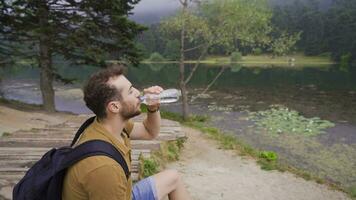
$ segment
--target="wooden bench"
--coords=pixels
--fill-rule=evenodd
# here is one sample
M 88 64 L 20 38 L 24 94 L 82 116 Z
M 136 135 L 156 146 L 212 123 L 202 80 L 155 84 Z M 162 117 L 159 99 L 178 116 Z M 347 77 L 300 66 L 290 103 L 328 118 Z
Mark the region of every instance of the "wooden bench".
M 44 128 L 27 130 L 20 130 L 0 138 L 0 199 L 11 199 L 11 192 L 13 187 L 24 175 L 29 168 L 47 151 L 54 147 L 68 146 L 73 138 L 75 133 L 79 127 L 89 116 L 81 115 L 74 120 L 65 122 L 61 124 L 50 126 Z M 140 167 L 139 156 L 149 157 L 152 151 L 159 149 L 162 142 L 175 140 L 179 138 L 185 137 L 180 125 L 178 122 L 162 119 L 160 134 L 155 140 L 146 141 L 140 140 L 135 140 L 131 141 L 132 147 L 132 179 L 137 181 Z M 146 114 L 143 114 L 133 119 L 135 122 L 139 122 L 143 120 Z

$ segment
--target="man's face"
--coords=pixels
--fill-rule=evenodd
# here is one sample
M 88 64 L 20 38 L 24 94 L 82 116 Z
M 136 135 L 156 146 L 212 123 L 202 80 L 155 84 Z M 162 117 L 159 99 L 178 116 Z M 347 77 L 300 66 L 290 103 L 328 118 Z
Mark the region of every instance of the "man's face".
M 109 80 L 109 84 L 111 84 L 116 87 L 120 92 L 121 90 L 121 94 L 122 100 L 121 98 L 120 104 L 121 104 L 119 112 L 124 119 L 126 120 L 136 116 L 140 114 L 141 113 L 140 106 L 140 101 L 138 97 L 139 97 L 140 93 L 137 89 L 133 87 L 130 81 L 126 79 L 126 77 L 122 75 L 118 76 Z

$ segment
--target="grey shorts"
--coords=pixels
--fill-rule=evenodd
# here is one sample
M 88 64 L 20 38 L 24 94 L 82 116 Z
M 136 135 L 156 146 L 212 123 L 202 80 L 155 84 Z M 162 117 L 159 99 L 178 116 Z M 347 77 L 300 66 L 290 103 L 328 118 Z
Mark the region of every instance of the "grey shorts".
M 132 189 L 132 200 L 158 200 L 156 188 L 154 179 L 151 175 L 150 177 L 144 179 L 140 181 L 135 184 L 134 185 Z

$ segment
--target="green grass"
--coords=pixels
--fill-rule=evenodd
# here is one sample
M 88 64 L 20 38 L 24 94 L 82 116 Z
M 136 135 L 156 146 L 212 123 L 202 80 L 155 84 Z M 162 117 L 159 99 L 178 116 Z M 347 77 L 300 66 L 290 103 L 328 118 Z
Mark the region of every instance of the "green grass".
M 246 66 L 261 66 L 268 67 L 272 65 L 277 66 L 284 66 L 287 64 L 292 66 L 293 65 L 298 67 L 306 65 L 325 65 L 336 64 L 330 57 L 326 55 L 314 56 L 306 56 L 300 53 L 292 55 L 284 56 L 271 57 L 273 56 L 267 54 L 259 55 L 251 55 L 243 56 L 241 61 L 237 62 Z M 210 55 L 200 62 L 206 64 L 214 64 L 227 65 L 231 64 L 229 56 L 218 56 Z M 154 62 L 157 63 L 177 63 L 180 61 L 163 61 L 161 62 Z M 188 64 L 191 63 L 196 63 L 196 60 L 187 60 L 184 62 Z M 154 63 L 149 60 L 145 60 L 141 63 Z M 290 62 L 290 58 L 294 58 L 295 62 Z
M 156 151 L 153 152 L 149 158 L 145 158 L 142 156 L 140 156 L 140 170 L 139 179 L 145 178 L 153 175 L 164 169 L 166 164 L 173 161 L 178 161 L 180 152 L 183 147 L 186 140 L 186 138 L 180 138 L 174 141 L 168 141 L 161 143 L 160 149 Z
M 356 199 L 356 185 L 352 186 L 347 189 L 348 194 L 349 193 L 351 197 L 352 198 Z
M 156 160 L 149 158 L 145 159 L 142 159 L 141 164 L 142 168 L 142 172 L 141 172 L 143 176 L 144 177 L 148 177 L 155 174 L 159 172 L 159 164 Z
M 12 134 L 8 132 L 3 132 L 0 136 L 5 137 L 10 136 Z

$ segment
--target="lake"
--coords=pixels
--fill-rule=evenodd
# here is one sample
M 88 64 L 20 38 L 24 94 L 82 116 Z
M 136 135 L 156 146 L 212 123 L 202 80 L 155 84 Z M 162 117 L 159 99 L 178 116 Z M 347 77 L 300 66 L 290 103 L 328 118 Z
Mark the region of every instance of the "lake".
M 356 186 L 356 68 L 344 69 L 339 69 L 337 65 L 286 66 L 274 66 L 244 67 L 239 65 L 228 66 L 213 64 L 215 65 L 203 65 L 198 68 L 188 85 L 190 100 L 190 109 L 191 113 L 210 116 L 210 124 L 229 134 L 233 134 L 239 139 L 260 150 L 271 150 L 277 152 L 281 161 L 312 173 L 346 187 Z M 297 112 L 305 118 L 317 117 L 331 122 L 336 125 L 326 129 L 324 133 L 312 136 L 289 134 L 272 135 L 262 131 L 257 131 L 255 124 L 248 119 L 250 112 L 270 109 L 270 105 L 281 105 Z M 18 100 L 28 103 L 41 104 L 41 99 L 39 87 L 39 69 L 26 66 L 18 66 L 11 68 L 0 68 L 0 93 L 4 98 Z M 73 84 L 67 85 L 55 82 L 56 100 L 56 110 L 80 113 L 89 113 L 82 100 L 81 88 L 86 79 L 98 69 L 89 66 L 73 67 L 69 65 L 57 67 L 57 72 L 68 78 L 76 79 Z M 143 64 L 137 67 L 129 67 L 127 76 L 134 86 L 140 89 L 153 85 L 160 85 L 165 88 L 177 88 L 179 75 L 179 69 L 178 64 Z M 162 106 L 163 109 L 179 113 L 181 109 L 181 102 Z M 216 77 L 216 81 L 204 95 L 200 94 Z M 187 66 L 186 75 L 190 73 L 192 66 Z

